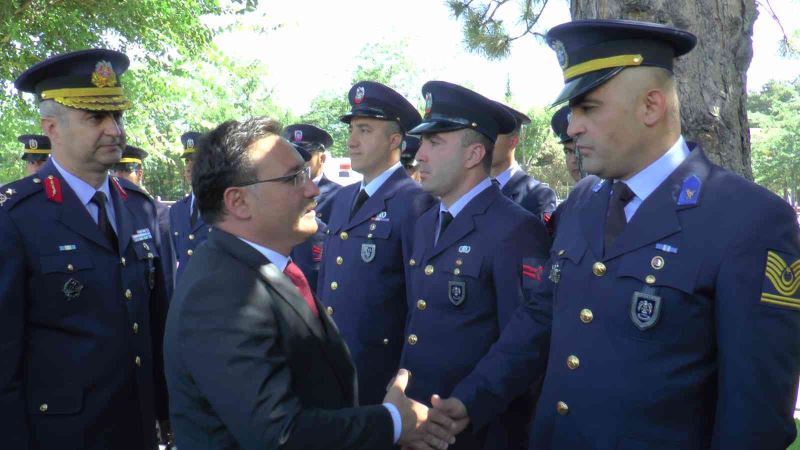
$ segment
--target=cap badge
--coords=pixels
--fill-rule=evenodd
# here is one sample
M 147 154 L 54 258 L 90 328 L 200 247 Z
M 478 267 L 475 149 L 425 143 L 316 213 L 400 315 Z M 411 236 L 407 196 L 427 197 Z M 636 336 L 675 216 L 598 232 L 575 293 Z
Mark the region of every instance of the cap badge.
M 301 142 L 303 139 L 303 134 L 302 130 L 295 130 L 294 133 L 294 137 L 293 135 L 294 142 Z
M 561 41 L 553 39 L 549 43 L 550 47 L 555 51 L 559 64 L 562 69 L 563 70 L 567 68 L 569 64 L 568 57 L 564 45 Z
M 430 114 L 431 112 L 433 102 L 432 95 L 429 91 L 425 95 L 425 114 Z
M 112 87 L 117 85 L 117 78 L 110 62 L 106 61 L 99 61 L 96 65 L 95 70 L 92 75 L 92 83 L 96 86 L 101 88 L 106 87 Z
M 31 138 L 28 142 L 28 145 L 30 149 L 37 149 L 38 147 L 38 141 L 35 139 Z
M 356 91 L 354 101 L 356 104 L 360 104 L 363 100 L 365 95 L 365 88 L 362 86 L 356 87 Z

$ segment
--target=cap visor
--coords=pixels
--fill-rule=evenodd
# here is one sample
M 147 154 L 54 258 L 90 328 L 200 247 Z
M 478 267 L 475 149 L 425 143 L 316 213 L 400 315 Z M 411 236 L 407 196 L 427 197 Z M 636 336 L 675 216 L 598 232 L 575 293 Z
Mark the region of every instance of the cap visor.
M 573 79 L 566 83 L 555 101 L 550 106 L 556 106 L 577 97 L 587 93 L 599 86 L 623 70 L 625 67 L 613 67 L 615 68 L 605 69 L 588 73 Z
M 431 120 L 429 121 L 424 121 L 420 124 L 409 131 L 407 134 L 414 135 L 432 134 L 436 133 L 454 131 L 461 129 L 467 128 L 464 124 L 445 120 Z

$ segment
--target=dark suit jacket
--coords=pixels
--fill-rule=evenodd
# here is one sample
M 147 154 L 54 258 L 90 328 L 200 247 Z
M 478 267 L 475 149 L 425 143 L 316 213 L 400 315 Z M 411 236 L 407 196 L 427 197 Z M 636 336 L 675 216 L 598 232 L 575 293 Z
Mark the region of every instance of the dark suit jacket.
M 214 228 L 205 244 L 200 246 L 178 285 L 170 308 L 165 339 L 165 352 L 172 421 L 179 449 L 365 449 L 392 448 L 393 425 L 389 412 L 380 405 L 355 408 L 357 387 L 355 371 L 347 349 L 336 328 L 318 303 L 321 315 L 316 319 L 297 290 L 283 274 L 260 253 L 233 235 Z
M 522 170 L 518 170 L 514 174 L 503 188 L 502 192 L 516 203 L 539 218 L 544 223 L 548 222 L 551 214 L 555 211 L 556 207 L 557 197 L 555 191 L 548 186 L 534 179 Z
M 318 185 L 320 192 L 316 199 L 317 203 L 315 210 L 318 218 L 327 224 L 330 218 L 331 212 L 333 204 L 332 200 L 334 196 L 343 186 L 329 179 L 323 175 Z

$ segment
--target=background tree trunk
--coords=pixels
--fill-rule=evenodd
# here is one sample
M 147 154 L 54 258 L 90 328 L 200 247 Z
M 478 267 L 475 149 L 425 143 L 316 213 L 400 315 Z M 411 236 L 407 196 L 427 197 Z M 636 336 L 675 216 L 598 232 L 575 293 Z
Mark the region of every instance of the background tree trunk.
M 753 179 L 750 154 L 750 137 L 746 106 L 746 74 L 752 58 L 752 32 L 757 13 L 755 0 L 569 0 L 573 19 L 609 18 L 638 20 L 662 23 L 688 30 L 698 36 L 698 46 L 691 52 L 678 60 L 675 70 L 678 80 L 684 136 L 689 140 L 699 142 L 711 160 L 752 180 Z

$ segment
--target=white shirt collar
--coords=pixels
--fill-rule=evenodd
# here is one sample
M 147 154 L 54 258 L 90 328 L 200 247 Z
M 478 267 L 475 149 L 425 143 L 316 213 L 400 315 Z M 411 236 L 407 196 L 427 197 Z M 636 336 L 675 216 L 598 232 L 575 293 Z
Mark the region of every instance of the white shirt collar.
M 319 174 L 316 178 L 315 177 L 312 181 L 318 186 L 324 174 L 321 170 L 320 176 Z
M 515 159 L 510 166 L 510 167 L 505 170 L 496 176 L 495 179 L 498 181 L 500 189 L 503 189 L 510 179 L 517 171 L 522 169 Z
M 282 272 L 283 272 L 289 261 L 290 260 L 288 256 L 281 255 L 281 254 L 263 246 L 237 236 L 237 238 L 246 243 L 256 250 L 264 256 Z
M 644 201 L 689 155 L 690 151 L 683 137 L 680 135 L 675 144 L 663 155 L 644 169 L 629 179 L 624 181 L 640 201 Z
M 467 206 L 470 201 L 486 189 L 492 186 L 491 178 L 487 177 L 476 185 L 469 191 L 461 197 L 448 208 L 445 208 L 444 204 L 440 202 L 440 213 L 448 210 L 454 218 Z
M 99 189 L 96 189 L 85 181 L 72 174 L 59 165 L 55 157 L 51 156 L 54 165 L 60 174 L 85 207 L 89 205 L 96 191 L 100 191 L 105 194 L 112 212 L 113 212 L 113 203 L 111 200 L 111 194 L 107 175 Z
M 392 166 L 388 169 L 382 173 L 365 186 L 362 179 L 361 189 L 364 189 L 371 198 L 394 172 L 402 167 L 402 163 L 398 162 Z

